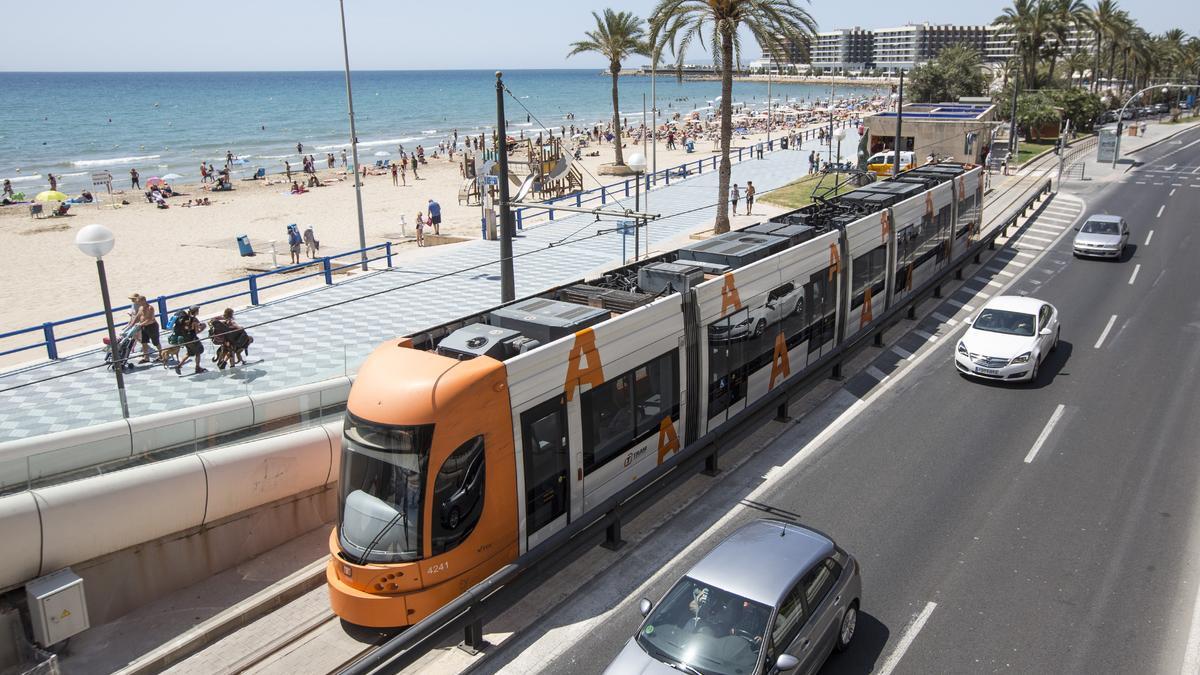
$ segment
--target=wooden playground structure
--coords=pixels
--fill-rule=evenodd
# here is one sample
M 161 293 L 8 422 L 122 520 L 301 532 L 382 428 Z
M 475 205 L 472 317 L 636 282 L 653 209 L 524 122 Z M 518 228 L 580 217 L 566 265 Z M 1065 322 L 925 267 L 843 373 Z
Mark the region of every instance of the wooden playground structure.
M 507 144 L 510 150 L 508 162 L 509 180 L 514 187 L 519 186 L 532 174 L 534 179 L 527 198 L 539 201 L 560 197 L 583 190 L 582 173 L 576 164 L 575 149 L 560 137 L 514 139 L 509 136 Z M 478 162 L 473 152 L 464 155 L 466 177 L 459 190 L 459 203 L 473 206 L 481 204 L 482 190 L 487 190 L 492 201 L 498 201 L 498 185 L 486 184 L 477 179 L 477 171 L 481 170 L 486 175 L 498 175 L 499 168 L 494 151 L 485 151 Z

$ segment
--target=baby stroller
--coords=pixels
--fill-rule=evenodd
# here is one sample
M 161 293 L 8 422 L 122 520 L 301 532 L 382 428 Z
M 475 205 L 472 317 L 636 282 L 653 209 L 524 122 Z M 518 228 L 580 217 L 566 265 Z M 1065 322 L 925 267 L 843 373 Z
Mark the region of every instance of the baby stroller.
M 232 367 L 240 361 L 244 366 L 245 362 L 245 356 L 253 339 L 241 328 L 226 322 L 224 318 L 220 317 L 210 320 L 210 337 L 213 343 L 217 348 L 213 360 L 222 371 L 226 366 Z
M 115 352 L 107 336 L 103 340 L 105 347 L 105 363 L 114 370 L 119 363 L 122 370 L 132 370 L 133 364 L 130 358 L 133 349 L 136 343 L 136 338 L 139 332 L 139 327 L 135 326 L 123 330 L 118 337 Z

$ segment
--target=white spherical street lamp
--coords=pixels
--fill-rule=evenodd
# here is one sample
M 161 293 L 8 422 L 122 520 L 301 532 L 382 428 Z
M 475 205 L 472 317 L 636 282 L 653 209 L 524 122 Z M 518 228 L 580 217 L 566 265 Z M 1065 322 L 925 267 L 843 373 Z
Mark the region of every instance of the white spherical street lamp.
M 75 238 L 75 244 L 82 253 L 96 259 L 97 268 L 107 327 L 111 364 L 116 381 L 123 418 L 129 418 L 129 413 L 123 378 L 123 371 L 126 366 L 126 361 L 119 359 L 117 353 L 117 341 L 110 298 L 104 265 L 103 257 L 113 250 L 115 242 L 112 230 L 100 224 L 90 224 L 80 229 Z
M 640 152 L 635 152 L 627 159 L 627 164 L 635 173 L 635 212 L 640 212 L 641 206 L 640 191 L 643 178 L 647 163 L 645 156 Z M 640 255 L 640 229 L 642 224 L 640 217 L 635 217 L 635 260 L 639 259 Z M 647 240 L 647 250 L 649 246 L 649 242 Z

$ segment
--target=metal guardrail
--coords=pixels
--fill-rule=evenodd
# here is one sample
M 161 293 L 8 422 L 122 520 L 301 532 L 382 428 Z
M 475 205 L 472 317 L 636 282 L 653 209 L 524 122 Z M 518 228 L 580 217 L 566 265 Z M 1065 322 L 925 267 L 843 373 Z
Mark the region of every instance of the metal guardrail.
M 906 318 L 915 318 L 916 307 L 927 298 L 941 298 L 942 285 L 952 275 L 961 279 L 964 266 L 979 263 L 984 250 L 994 249 L 996 238 L 1007 235 L 1009 230 L 1043 196 L 1051 193 L 1051 179 L 1043 176 L 1028 191 L 1027 196 L 988 222 L 990 229 L 975 242 L 959 262 L 926 281 L 900 303 L 886 311 L 869 329 L 851 337 L 817 361 L 814 367 L 792 377 L 762 399 L 748 406 L 723 427 L 710 432 L 668 459 L 656 470 L 636 481 L 593 510 L 588 518 L 571 524 L 535 548 L 480 582 L 446 605 L 340 672 L 344 675 L 398 672 L 462 629 L 466 650 L 483 648 L 483 623 L 488 617 L 509 605 L 510 596 L 519 593 L 516 583 L 539 578 L 538 572 L 554 573 L 570 562 L 577 553 L 601 542 L 612 549 L 621 546 L 621 524 L 657 500 L 659 496 L 692 477 L 701 466 L 708 475 L 718 473 L 721 448 L 750 436 L 766 418 L 787 419 L 788 400 L 809 390 L 816 383 L 827 378 L 840 378 L 843 364 L 869 344 L 881 345 L 885 331 Z
M 385 243 L 314 259 L 309 261 L 198 288 L 147 299 L 155 304 L 160 326 L 165 329 L 171 312 L 195 304 L 216 303 L 249 296 L 251 306 L 261 305 L 261 292 L 323 275 L 325 285 L 333 285 L 333 272 L 362 265 L 361 255 L 367 253 L 367 263 L 385 260 L 387 269 L 393 267 L 392 242 Z M 0 334 L 0 342 L 23 336 L 40 333 L 40 341 L 0 351 L 0 357 L 44 347 L 49 359 L 58 360 L 58 343 L 105 332 L 104 312 L 100 311 L 7 332 Z M 263 285 L 262 280 L 274 276 L 313 268 L 317 271 Z M 56 328 L 87 322 L 99 318 L 96 327 L 72 328 L 77 331 L 62 336 Z M 204 294 L 214 291 L 244 285 L 245 289 L 212 297 Z M 132 309 L 129 304 L 112 308 L 114 314 Z M 353 256 L 353 262 L 342 264 L 333 262 Z M 381 252 L 373 257 L 372 252 Z
M 556 219 L 553 204 L 562 203 L 581 208 L 585 204 L 599 202 L 599 206 L 606 205 L 610 199 L 622 199 L 634 196 L 638 180 L 642 181 L 641 189 L 647 191 L 660 184 L 670 186 L 672 178 L 679 180 L 702 174 L 705 170 L 716 171 L 721 157 L 717 155 L 685 163 L 663 170 L 644 174 L 636 179 L 631 178 L 616 183 L 545 200 L 546 207 L 523 207 L 513 211 L 517 229 L 523 229 L 528 220 L 545 215 L 550 222 Z M 782 148 L 784 139 L 776 138 L 768 142 L 764 141 L 745 147 L 736 148 L 736 158 L 731 147 L 731 163 L 738 163 L 754 158 L 760 146 L 764 152 L 773 152 L 777 147 Z M 821 127 L 804 130 L 798 134 L 799 144 L 817 137 L 821 130 L 828 129 L 828 124 Z M 851 126 L 851 120 L 840 120 L 834 123 L 835 129 Z

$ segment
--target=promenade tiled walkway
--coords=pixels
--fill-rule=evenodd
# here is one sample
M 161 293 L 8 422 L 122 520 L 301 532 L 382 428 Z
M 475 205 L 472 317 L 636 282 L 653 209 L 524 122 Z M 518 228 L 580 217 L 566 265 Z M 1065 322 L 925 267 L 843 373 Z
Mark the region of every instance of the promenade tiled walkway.
M 478 240 L 425 250 L 417 260 L 239 312 L 239 320 L 256 339 L 246 366 L 220 372 L 207 360 L 214 348 L 206 344 L 206 373 L 181 378 L 161 367 L 142 366 L 125 377 L 131 417 L 135 417 L 285 388 L 352 373 L 378 343 L 493 307 L 499 302 L 499 242 Z M 93 352 L 0 375 L 0 400 L 0 442 L 120 420 L 121 414 L 111 371 L 101 368 L 67 374 L 97 364 L 103 356 Z M 613 228 L 613 222 L 595 222 L 594 216 L 559 213 L 560 219 L 532 224 L 514 242 L 516 289 L 519 298 L 620 263 L 623 239 L 617 232 L 593 237 L 599 229 Z M 649 225 L 652 246 L 701 229 L 715 217 L 715 207 L 696 208 L 714 201 L 718 172 L 706 169 L 704 173 L 653 190 L 650 209 L 665 216 Z M 812 140 L 800 151 L 778 151 L 733 165 L 732 180 L 742 186 L 752 180 L 760 193 L 786 184 L 806 173 L 808 151 L 822 147 Z M 633 197 L 607 203 L 606 208 L 633 207 Z M 856 148 L 857 136 L 851 128 L 842 148 Z M 220 307 L 203 307 L 203 316 L 215 315 Z M 32 382 L 37 383 L 17 389 L 10 388 Z

